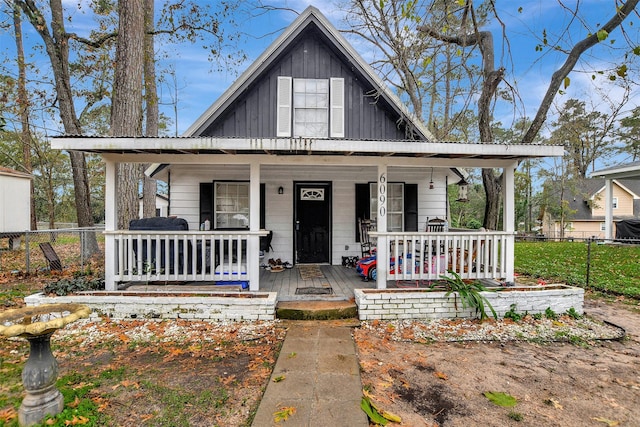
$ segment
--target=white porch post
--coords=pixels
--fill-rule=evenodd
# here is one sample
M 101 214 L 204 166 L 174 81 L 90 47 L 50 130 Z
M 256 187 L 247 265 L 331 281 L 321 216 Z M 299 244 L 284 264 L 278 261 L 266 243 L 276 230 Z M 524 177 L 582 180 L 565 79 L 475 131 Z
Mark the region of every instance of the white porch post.
M 605 239 L 610 242 L 613 238 L 613 217 L 612 213 L 613 205 L 613 193 L 612 178 L 606 178 L 605 181 Z
M 388 167 L 386 163 L 378 164 L 377 195 L 377 231 L 383 233 L 387 233 L 387 202 L 388 184 L 387 180 L 388 176 Z M 377 241 L 377 259 L 376 268 L 377 276 L 376 285 L 377 289 L 386 289 L 387 284 L 388 266 L 387 266 L 389 258 L 388 251 L 388 245 L 387 236 L 383 234 L 378 236 Z
M 105 231 L 117 231 L 117 163 L 110 160 L 105 159 Z M 111 234 L 105 235 L 105 289 L 109 291 L 116 290 L 116 257 L 115 236 Z
M 250 192 L 249 196 L 250 204 L 250 214 L 249 227 L 251 232 L 259 231 L 260 227 L 260 164 L 254 161 L 250 166 Z M 247 250 L 247 271 L 250 283 L 250 291 L 259 291 L 259 248 L 259 236 L 253 234 L 248 237 Z
M 514 163 L 504 168 L 503 179 L 503 230 L 508 233 L 506 248 L 503 248 L 504 252 L 504 258 L 506 265 L 504 270 L 506 275 L 505 280 L 508 282 L 514 282 L 514 270 L 515 216 L 515 181 L 514 179 L 517 163 Z

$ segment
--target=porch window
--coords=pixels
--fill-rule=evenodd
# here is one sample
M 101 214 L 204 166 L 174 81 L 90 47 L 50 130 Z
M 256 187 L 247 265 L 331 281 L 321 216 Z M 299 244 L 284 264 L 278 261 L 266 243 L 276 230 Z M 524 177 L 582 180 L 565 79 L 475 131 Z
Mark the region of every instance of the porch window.
M 400 232 L 404 231 L 404 183 L 389 183 L 387 186 L 387 231 L 392 232 Z M 378 211 L 377 188 L 377 183 L 370 183 L 370 218 L 375 221 L 377 218 Z
M 245 181 L 216 181 L 200 183 L 200 218 L 199 223 L 201 224 L 206 220 L 210 220 L 212 229 L 236 228 L 245 229 L 249 227 L 249 182 Z M 266 209 L 265 200 L 265 183 L 260 183 L 260 228 L 265 229 L 265 213 Z
M 340 78 L 322 79 L 305 79 L 282 76 L 278 78 L 277 101 L 277 136 L 310 137 L 324 138 L 329 137 L 344 137 L 344 79 Z
M 226 228 L 249 228 L 249 182 L 216 182 L 215 187 L 215 229 Z

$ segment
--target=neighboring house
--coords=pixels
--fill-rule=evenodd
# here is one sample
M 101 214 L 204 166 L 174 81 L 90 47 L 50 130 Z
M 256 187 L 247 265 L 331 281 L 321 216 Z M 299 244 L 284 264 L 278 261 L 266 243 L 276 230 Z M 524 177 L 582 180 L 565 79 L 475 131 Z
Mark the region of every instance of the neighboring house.
M 530 157 L 562 156 L 561 146 L 437 142 L 421 122 L 413 116 L 330 22 L 315 7 L 308 7 L 197 121 L 179 138 L 124 137 L 120 138 L 71 136 L 53 139 L 52 147 L 101 153 L 106 163 L 106 287 L 113 290 L 120 281 L 173 280 L 205 281 L 246 278 L 252 291 L 260 289 L 260 241 L 272 231 L 269 257 L 297 264 L 315 263 L 340 265 L 343 256 L 360 255 L 358 219 L 370 219 L 378 229 L 370 234 L 377 239 L 378 262 L 377 288 L 385 288 L 391 275 L 391 259 L 408 258 L 410 248 L 422 249 L 428 243 L 442 253 L 437 262 L 443 264 L 462 253 L 472 261 L 484 257 L 480 268 L 459 267 L 463 277 L 491 277 L 513 280 L 514 192 L 514 172 L 520 160 Z M 483 233 L 441 231 L 437 237 L 425 232 L 428 218 L 448 218 L 447 185 L 460 182 L 465 167 L 500 168 L 504 173 L 504 230 Z M 167 183 L 169 191 L 169 216 L 179 217 L 180 222 L 172 225 L 189 231 L 156 232 L 116 230 L 117 162 L 153 163 L 146 173 Z M 429 268 L 432 258 L 412 252 L 419 276 L 438 278 L 440 268 Z M 152 268 L 143 268 L 151 256 Z M 171 268 L 155 263 L 168 262 Z
M 30 229 L 31 208 L 30 201 L 30 189 L 32 176 L 28 174 L 4 167 L 0 167 L 0 238 L 9 238 L 9 247 L 12 249 L 19 246 L 21 233 Z
M 166 195 L 162 194 L 156 194 L 155 201 L 156 210 L 155 215 L 157 217 L 164 217 L 168 216 L 169 199 Z M 139 218 L 143 218 L 143 199 L 141 195 L 139 198 Z
M 557 219 L 547 220 L 544 229 L 544 234 L 551 237 L 578 238 L 593 238 L 604 239 L 606 230 L 605 179 L 599 178 L 586 179 L 576 188 L 565 188 L 564 198 L 567 208 L 567 216 L 564 222 L 564 233 L 562 233 L 562 222 Z M 612 194 L 611 209 L 613 222 L 628 219 L 638 219 L 640 215 L 640 181 L 629 179 L 617 179 L 612 181 Z
M 618 206 L 615 199 L 616 195 L 614 184 L 615 180 L 623 182 L 633 181 L 628 186 L 636 195 L 640 195 L 640 188 L 637 187 L 640 180 L 640 160 L 595 171 L 591 175 L 594 177 L 600 177 L 604 179 L 605 183 L 603 195 L 604 200 L 608 200 L 610 202 L 605 204 L 605 240 L 612 240 L 616 235 L 616 231 L 613 226 L 615 213 L 614 205 Z M 636 224 L 634 228 L 638 226 L 637 222 L 640 218 L 637 205 L 638 202 L 637 197 L 634 202 L 633 220 L 627 220 Z

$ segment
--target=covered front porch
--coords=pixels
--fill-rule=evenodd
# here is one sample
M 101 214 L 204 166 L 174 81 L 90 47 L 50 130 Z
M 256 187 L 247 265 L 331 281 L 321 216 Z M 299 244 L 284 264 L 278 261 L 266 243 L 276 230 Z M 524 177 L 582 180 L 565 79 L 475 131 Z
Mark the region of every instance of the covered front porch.
M 513 281 L 514 203 L 514 175 L 519 161 L 523 158 L 553 156 L 562 154 L 562 147 L 553 146 L 401 141 L 336 141 L 323 139 L 190 137 L 167 140 L 162 138 L 101 138 L 65 137 L 53 139 L 52 147 L 101 153 L 106 164 L 105 279 L 107 290 L 116 290 L 119 283 L 182 282 L 240 282 L 253 292 L 262 291 L 266 285 L 261 267 L 270 256 L 297 264 L 316 263 L 338 266 L 343 256 L 361 255 L 357 234 L 356 217 L 361 217 L 359 204 L 365 206 L 366 218 L 375 219 L 376 227 L 370 234 L 376 241 L 376 269 L 366 286 L 384 289 L 401 281 L 427 281 L 437 279 L 447 271 L 454 271 L 463 278 Z M 148 163 L 163 165 L 170 191 L 169 214 L 185 219 L 189 225 L 188 231 L 118 230 L 117 223 L 118 163 Z M 430 217 L 448 218 L 447 185 L 456 183 L 463 168 L 496 168 L 502 171 L 503 207 L 501 231 L 449 230 L 430 232 L 424 226 Z M 198 230 L 203 220 L 202 201 L 202 183 L 243 184 L 246 203 L 243 207 L 244 229 L 234 229 L 211 225 L 212 230 Z M 313 218 L 314 209 L 300 210 L 302 192 L 310 203 L 320 193 L 326 210 L 323 240 L 327 246 L 326 262 L 301 261 L 299 243 L 305 241 L 297 231 L 305 225 L 300 216 L 302 212 Z M 394 205 L 399 200 L 391 197 L 392 185 L 413 190 L 414 204 Z M 270 231 L 274 232 L 273 251 L 260 258 L 260 241 Z M 367 190 L 363 197 L 358 193 L 359 187 Z M 407 228 L 409 214 L 413 229 Z

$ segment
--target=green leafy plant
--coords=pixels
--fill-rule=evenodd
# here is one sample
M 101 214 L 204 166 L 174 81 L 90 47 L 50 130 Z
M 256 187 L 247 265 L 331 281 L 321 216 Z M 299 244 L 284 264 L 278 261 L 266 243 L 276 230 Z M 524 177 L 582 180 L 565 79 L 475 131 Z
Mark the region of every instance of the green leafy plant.
M 79 276 L 72 279 L 65 278 L 48 284 L 44 287 L 44 294 L 54 294 L 59 296 L 63 296 L 77 292 L 92 290 L 103 290 L 105 287 L 104 282 L 104 278 L 96 278 L 92 279 L 85 276 Z
M 557 313 L 549 307 L 545 310 L 545 317 L 552 320 L 556 320 L 558 317 Z
M 515 303 L 510 305 L 510 310 L 505 313 L 504 318 L 513 320 L 514 322 L 518 322 L 522 320 L 522 319 L 525 315 L 516 312 L 516 305 Z
M 574 307 L 572 307 L 566 311 L 566 314 L 574 319 L 581 319 L 583 316 L 576 311 Z
M 453 271 L 449 270 L 447 275 L 441 276 L 447 289 L 446 296 L 454 293 L 460 297 L 463 309 L 469 308 L 473 308 L 482 321 L 488 317 L 486 309 L 488 307 L 494 318 L 497 319 L 497 313 L 485 296 L 480 293 L 487 290 L 479 281 L 465 282 L 459 275 Z

